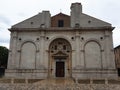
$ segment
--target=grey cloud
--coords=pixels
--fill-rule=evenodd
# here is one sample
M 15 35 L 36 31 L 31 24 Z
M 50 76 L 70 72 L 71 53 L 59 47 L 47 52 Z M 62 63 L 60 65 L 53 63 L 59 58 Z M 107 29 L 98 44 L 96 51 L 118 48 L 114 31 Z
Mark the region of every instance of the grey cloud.
M 0 22 L 6 24 L 6 25 L 10 25 L 11 23 L 10 19 L 5 16 L 0 14 Z
M 16 14 L 21 17 L 24 17 L 28 14 L 21 12 Z
M 1 39 L 0 37 L 0 43 L 9 43 L 9 39 Z

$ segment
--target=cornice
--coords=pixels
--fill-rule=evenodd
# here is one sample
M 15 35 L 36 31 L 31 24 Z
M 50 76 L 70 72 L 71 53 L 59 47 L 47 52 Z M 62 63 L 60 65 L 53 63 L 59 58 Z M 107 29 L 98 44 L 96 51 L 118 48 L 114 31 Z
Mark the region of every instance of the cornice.
M 104 30 L 110 30 L 110 31 L 114 30 L 115 27 L 84 27 L 74 28 L 66 27 L 60 28 L 56 27 L 53 27 L 49 28 L 13 28 L 7 29 L 12 32 L 13 31 L 22 31 L 20 32 L 25 31 L 89 31 L 87 30 L 91 31 Z

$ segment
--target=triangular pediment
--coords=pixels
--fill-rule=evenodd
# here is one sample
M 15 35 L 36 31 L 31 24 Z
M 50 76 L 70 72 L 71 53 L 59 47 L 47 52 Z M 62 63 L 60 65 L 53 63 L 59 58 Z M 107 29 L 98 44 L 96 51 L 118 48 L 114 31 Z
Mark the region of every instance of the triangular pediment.
M 60 51 L 56 53 L 52 56 L 68 56 L 68 55 L 64 53 L 61 51 Z
M 60 16 L 66 17 L 70 17 L 70 16 L 66 14 L 59 12 L 61 13 L 55 14 L 57 15 L 52 16 L 52 18 Z

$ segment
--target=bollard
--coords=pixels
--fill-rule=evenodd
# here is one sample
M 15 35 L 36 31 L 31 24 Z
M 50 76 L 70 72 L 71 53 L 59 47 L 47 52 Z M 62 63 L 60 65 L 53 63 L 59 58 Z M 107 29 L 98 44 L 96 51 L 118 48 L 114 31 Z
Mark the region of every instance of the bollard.
M 25 83 L 28 84 L 28 80 L 29 79 L 25 78 Z
M 11 84 L 14 84 L 14 78 L 11 79 Z

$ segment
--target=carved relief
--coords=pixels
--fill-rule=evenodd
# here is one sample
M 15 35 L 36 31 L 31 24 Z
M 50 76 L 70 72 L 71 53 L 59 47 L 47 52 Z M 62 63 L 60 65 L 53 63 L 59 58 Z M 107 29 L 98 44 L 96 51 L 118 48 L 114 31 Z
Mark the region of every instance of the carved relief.
M 56 77 L 60 75 L 54 75 L 58 72 L 58 73 L 62 73 L 58 71 L 57 72 L 57 65 L 59 65 L 59 63 L 63 63 L 64 64 L 62 69 L 62 67 L 58 69 L 58 70 L 63 69 L 65 69 L 62 71 L 64 71 L 62 76 L 64 77 L 65 75 L 65 77 L 69 75 L 68 73 L 70 73 L 71 61 L 71 46 L 67 40 L 60 38 L 54 40 L 53 41 L 50 45 L 49 50 L 50 57 L 49 64 L 51 75 L 55 77 Z
M 64 53 L 69 54 L 69 53 L 71 50 L 71 46 L 70 45 L 66 40 L 62 39 L 58 39 L 54 40 L 50 46 L 50 52 L 54 54 L 60 51 Z

